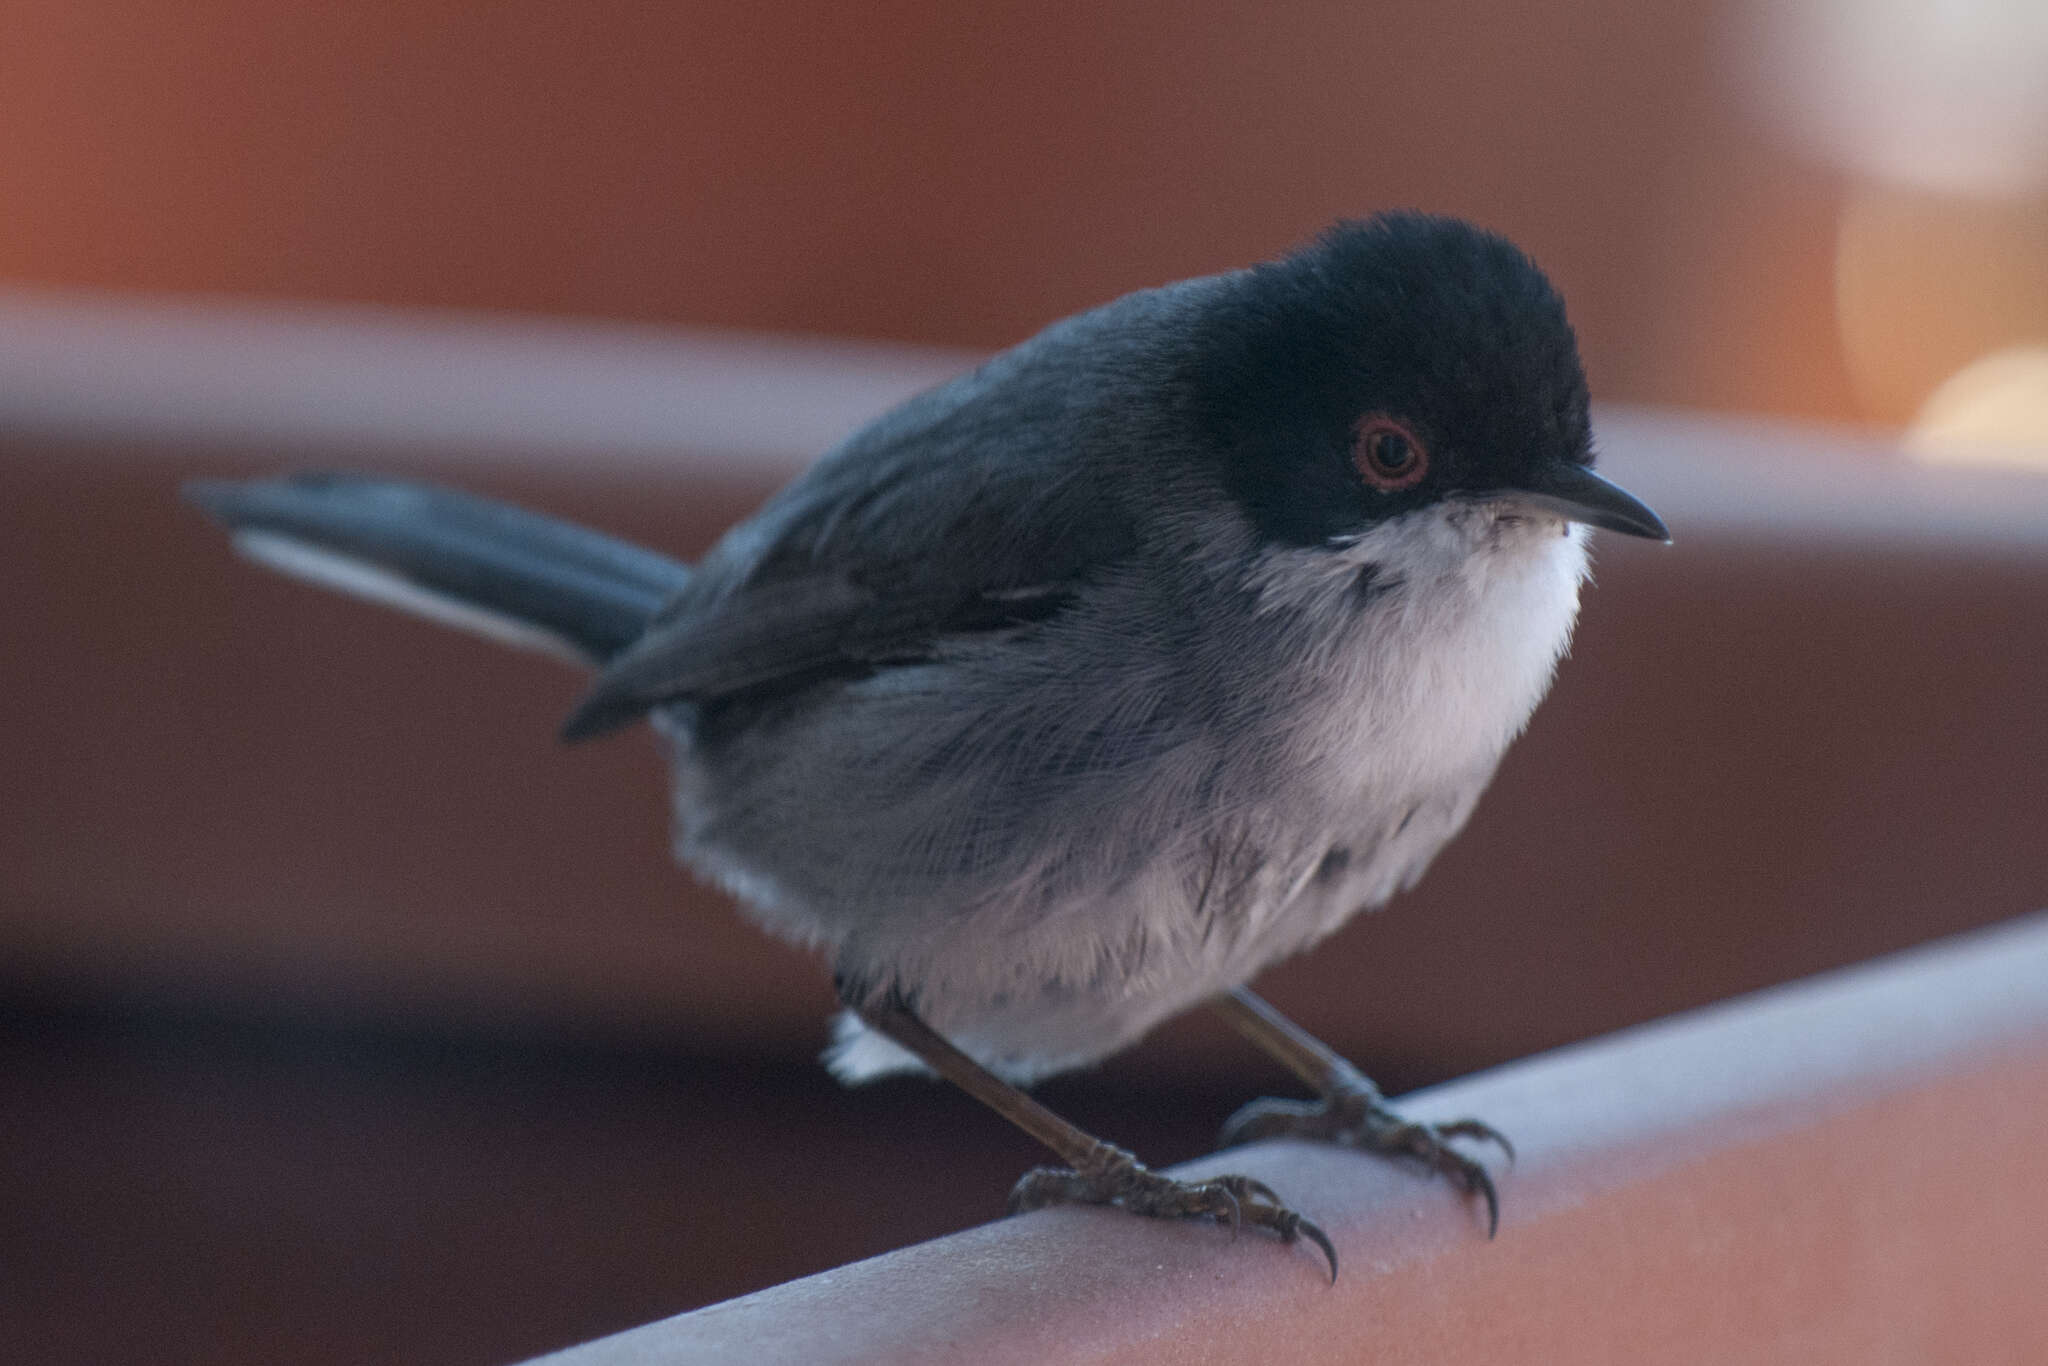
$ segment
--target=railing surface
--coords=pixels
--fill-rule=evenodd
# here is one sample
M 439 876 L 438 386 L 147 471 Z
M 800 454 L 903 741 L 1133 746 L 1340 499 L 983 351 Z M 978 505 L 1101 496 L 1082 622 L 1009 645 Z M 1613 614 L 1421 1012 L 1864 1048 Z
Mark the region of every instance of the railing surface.
M 1241 1170 L 1268 1182 L 1323 1220 L 1344 1260 L 1333 1287 L 1313 1251 L 1204 1226 L 1151 1224 L 1101 1210 L 1056 1210 L 991 1224 L 550 1355 L 551 1366 L 648 1366 L 661 1362 L 1320 1362 L 2041 1362 L 2048 1344 L 2048 1192 L 2038 1179 L 2040 1134 L 2048 1127 L 2048 914 L 2036 917 L 1528 1060 L 1414 1096 L 1414 1110 L 1433 1117 L 1480 1113 L 1513 1134 L 1521 1157 L 1503 1183 L 1504 1218 L 1495 1243 L 1442 1187 L 1368 1157 L 1290 1142 L 1217 1155 L 1178 1170 L 1191 1175 Z

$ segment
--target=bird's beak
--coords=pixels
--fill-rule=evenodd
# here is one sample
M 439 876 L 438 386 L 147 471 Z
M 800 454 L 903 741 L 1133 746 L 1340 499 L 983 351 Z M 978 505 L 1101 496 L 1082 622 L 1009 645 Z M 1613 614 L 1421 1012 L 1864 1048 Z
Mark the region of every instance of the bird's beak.
M 1669 543 L 1670 534 L 1657 514 L 1635 496 L 1583 465 L 1559 463 L 1550 465 L 1527 483 L 1502 493 L 1504 497 L 1549 511 L 1566 519 L 1629 535 Z

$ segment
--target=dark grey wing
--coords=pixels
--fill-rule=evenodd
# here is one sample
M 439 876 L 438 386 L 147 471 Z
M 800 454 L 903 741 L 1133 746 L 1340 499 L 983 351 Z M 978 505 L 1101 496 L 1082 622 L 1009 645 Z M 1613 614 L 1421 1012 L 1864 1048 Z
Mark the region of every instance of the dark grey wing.
M 1089 582 L 1128 558 L 1139 540 L 1140 508 L 1174 402 L 1170 343 L 1184 285 L 1132 296 L 1059 325 L 968 375 L 921 396 L 862 430 L 726 537 L 637 643 L 614 660 L 563 729 L 572 740 L 622 725 L 665 701 L 714 699 L 921 659 L 950 636 L 1018 626 L 1054 614 Z
M 686 612 L 650 630 L 634 648 L 614 661 L 563 726 L 563 737 L 577 741 L 628 723 L 663 701 L 708 701 L 745 693 L 800 687 L 825 678 L 867 674 L 880 667 L 927 659 L 941 640 L 963 634 L 1021 626 L 1055 613 L 1071 597 L 1071 580 L 1021 592 L 963 593 L 939 586 L 922 593 L 882 593 L 843 574 L 823 573 L 750 586 L 703 609 Z

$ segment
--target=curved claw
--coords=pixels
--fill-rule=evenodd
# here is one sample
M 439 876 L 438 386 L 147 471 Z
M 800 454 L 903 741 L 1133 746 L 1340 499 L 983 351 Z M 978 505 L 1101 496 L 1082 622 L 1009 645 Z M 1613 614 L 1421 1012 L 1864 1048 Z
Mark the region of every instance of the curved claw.
M 1328 1107 L 1320 1103 L 1268 1099 L 1251 1101 L 1226 1119 L 1219 1134 L 1218 1148 L 1231 1147 L 1269 1137 L 1303 1135 L 1328 1138 L 1333 1134 L 1333 1118 Z
M 1461 1138 L 1497 1145 L 1512 1166 L 1516 1159 L 1515 1148 L 1503 1133 L 1485 1122 L 1471 1117 L 1439 1122 L 1409 1121 L 1388 1106 L 1378 1092 L 1368 1085 L 1337 1089 L 1316 1103 L 1265 1098 L 1243 1106 L 1225 1122 L 1220 1140 L 1223 1146 L 1264 1138 L 1286 1136 L 1318 1139 L 1388 1154 L 1401 1154 L 1418 1160 L 1455 1181 L 1467 1194 L 1478 1193 L 1486 1202 L 1489 1240 L 1498 1234 L 1499 1198 L 1496 1184 L 1484 1165 L 1451 1149 L 1449 1140 Z
M 1261 1202 L 1254 1207 L 1255 1214 L 1249 1221 L 1270 1229 L 1285 1242 L 1291 1243 L 1300 1238 L 1307 1238 L 1323 1252 L 1330 1266 L 1332 1284 L 1336 1282 L 1338 1261 L 1333 1243 L 1318 1225 L 1280 1202 L 1275 1194 L 1263 1183 L 1252 1178 L 1237 1176 L 1218 1179 L 1230 1184 L 1239 1193 L 1252 1196 Z
M 1499 1202 L 1496 1184 L 1485 1166 L 1450 1149 L 1445 1141 L 1452 1136 L 1486 1137 L 1472 1130 L 1489 1128 L 1480 1122 L 1467 1120 L 1438 1124 L 1408 1123 L 1396 1130 L 1393 1137 L 1400 1148 L 1456 1180 L 1466 1192 L 1480 1194 L 1487 1205 L 1489 1241 L 1496 1236 L 1499 1219 Z
M 1338 1273 L 1338 1257 L 1332 1242 L 1321 1228 L 1306 1218 L 1298 1218 L 1296 1225 L 1296 1232 L 1315 1244 L 1325 1255 L 1329 1265 L 1331 1284 L 1336 1284 Z
M 1209 1217 L 1228 1224 L 1235 1239 L 1246 1224 L 1272 1231 L 1287 1243 L 1304 1236 L 1320 1247 L 1329 1262 L 1334 1283 L 1337 1261 L 1334 1247 L 1323 1230 L 1283 1203 L 1269 1186 L 1253 1178 L 1234 1174 L 1186 1183 L 1150 1171 L 1128 1154 L 1117 1152 L 1111 1159 L 1089 1169 L 1037 1168 L 1026 1173 L 1014 1186 L 1008 1203 L 1013 1214 L 1060 1203 L 1086 1203 L 1116 1206 L 1136 1215 L 1163 1218 Z
M 1488 1214 L 1488 1237 L 1491 1241 L 1497 1234 L 1499 1219 L 1499 1201 L 1495 1184 L 1490 1175 L 1483 1166 L 1474 1163 L 1468 1173 L 1468 1191 L 1475 1190 L 1481 1195 L 1486 1205 Z
M 1505 1135 L 1491 1125 L 1473 1118 L 1467 1118 L 1431 1125 L 1439 1138 L 1464 1137 L 1478 1141 L 1492 1143 L 1502 1151 L 1511 1166 L 1516 1162 L 1516 1152 L 1512 1143 Z

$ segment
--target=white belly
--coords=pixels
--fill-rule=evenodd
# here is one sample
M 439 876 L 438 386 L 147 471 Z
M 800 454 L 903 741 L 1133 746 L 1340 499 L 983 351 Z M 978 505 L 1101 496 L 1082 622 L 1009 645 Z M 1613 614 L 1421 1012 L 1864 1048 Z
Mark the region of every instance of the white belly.
M 1282 658 L 1256 661 L 1275 697 L 1266 734 L 1240 738 L 1216 810 L 1185 810 L 1178 834 L 1143 869 L 1116 885 L 1005 916 L 996 912 L 926 925 L 902 964 L 927 1021 L 997 1072 L 1021 1082 L 1087 1063 L 1126 1046 L 1159 1021 L 1233 986 L 1413 883 L 1466 820 L 1501 756 L 1545 692 L 1574 622 L 1586 560 L 1582 528 L 1452 508 L 1382 526 L 1340 555 L 1326 550 L 1273 551 L 1257 570 L 1263 611 L 1300 625 Z M 908 1056 L 845 1019 L 832 1066 L 849 1081 L 916 1065 Z M 1356 586 L 1361 565 L 1381 564 L 1381 582 L 1400 580 L 1361 607 Z

